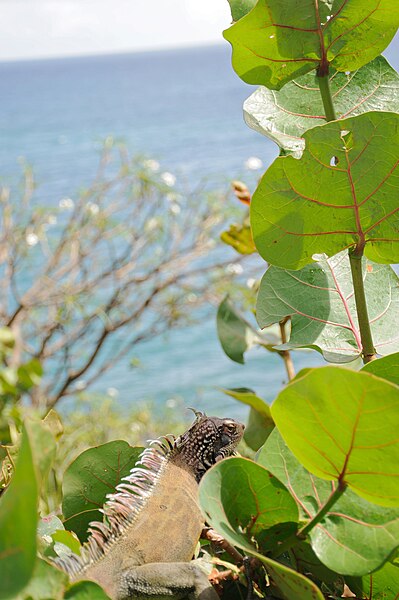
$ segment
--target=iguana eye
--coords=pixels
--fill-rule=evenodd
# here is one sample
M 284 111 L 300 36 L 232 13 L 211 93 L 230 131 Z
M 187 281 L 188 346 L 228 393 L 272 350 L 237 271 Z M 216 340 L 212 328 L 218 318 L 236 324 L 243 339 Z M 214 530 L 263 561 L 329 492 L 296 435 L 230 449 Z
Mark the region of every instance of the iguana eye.
M 235 425 L 230 423 L 225 423 L 224 426 L 225 432 L 227 429 L 227 432 L 233 433 L 236 429 Z

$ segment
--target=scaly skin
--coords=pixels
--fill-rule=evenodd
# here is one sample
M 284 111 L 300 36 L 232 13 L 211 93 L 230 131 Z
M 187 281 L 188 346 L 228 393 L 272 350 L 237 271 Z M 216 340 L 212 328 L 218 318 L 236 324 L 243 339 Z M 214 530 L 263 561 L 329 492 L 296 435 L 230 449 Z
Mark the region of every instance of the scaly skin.
M 57 561 L 74 579 L 90 579 L 100 584 L 113 600 L 139 599 L 158 600 L 217 600 L 218 596 L 196 562 L 191 560 L 204 525 L 204 521 L 198 503 L 198 483 L 204 472 L 213 464 L 233 453 L 243 434 L 244 426 L 234 420 L 209 417 L 198 413 L 195 422 L 182 436 L 172 442 L 169 437 L 157 442 L 159 446 L 143 452 L 142 462 L 150 471 L 133 469 L 127 483 L 117 486 L 117 493 L 110 496 L 104 507 L 105 524 L 91 523 L 91 535 L 82 559 L 69 559 Z

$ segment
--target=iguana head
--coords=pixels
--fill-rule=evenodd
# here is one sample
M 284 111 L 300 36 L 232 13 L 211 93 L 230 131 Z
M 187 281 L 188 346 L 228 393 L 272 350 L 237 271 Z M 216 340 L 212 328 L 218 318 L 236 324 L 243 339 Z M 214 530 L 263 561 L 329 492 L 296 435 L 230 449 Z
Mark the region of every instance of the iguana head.
M 230 418 L 225 418 L 211 417 L 199 412 L 195 411 L 196 419 L 189 429 L 175 441 L 175 447 L 184 462 L 192 468 L 198 481 L 199 481 L 207 469 L 217 462 L 224 458 L 233 454 L 236 447 L 242 438 L 245 426 L 241 423 Z

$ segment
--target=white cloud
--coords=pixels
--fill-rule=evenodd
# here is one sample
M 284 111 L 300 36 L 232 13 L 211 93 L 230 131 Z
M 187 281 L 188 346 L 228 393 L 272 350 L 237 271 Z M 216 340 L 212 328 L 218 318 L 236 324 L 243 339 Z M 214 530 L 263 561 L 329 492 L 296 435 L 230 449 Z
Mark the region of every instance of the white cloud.
M 0 59 L 6 59 L 100 53 L 167 47 L 222 41 L 221 31 L 230 23 L 229 6 L 227 0 L 112 0 L 28 0 L 1 0 L 0 36 L 2 41 L 0 53 Z

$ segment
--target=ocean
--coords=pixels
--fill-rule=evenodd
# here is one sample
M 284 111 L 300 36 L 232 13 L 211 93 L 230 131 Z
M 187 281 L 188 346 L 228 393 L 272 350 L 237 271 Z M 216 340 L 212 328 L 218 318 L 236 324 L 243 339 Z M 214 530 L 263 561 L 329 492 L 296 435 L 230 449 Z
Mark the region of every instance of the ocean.
M 9 62 L 0 63 L 0 180 L 16 187 L 22 157 L 32 166 L 40 186 L 37 193 L 42 203 L 58 203 L 63 197 L 72 197 L 95 176 L 101 144 L 108 136 L 125 141 L 131 152 L 143 153 L 160 162 L 162 169 L 195 182 L 205 177 L 224 186 L 231 179 L 254 177 L 245 169 L 245 161 L 252 156 L 260 157 L 265 167 L 277 156 L 277 146 L 248 128 L 242 119 L 242 103 L 253 90 L 236 76 L 231 67 L 228 44 L 214 46 L 130 54 Z M 270 403 L 285 381 L 285 372 L 280 357 L 260 349 L 249 352 L 245 366 L 233 363 L 224 354 L 217 340 L 215 318 L 217 309 L 211 309 L 209 318 L 197 325 L 173 331 L 136 347 L 133 353 L 140 360 L 140 366 L 132 370 L 127 359 L 103 375 L 93 388 L 99 392 L 111 391 L 120 407 L 148 400 L 156 406 L 192 406 L 210 413 L 242 416 L 247 409 L 224 395 L 219 388 L 250 387 Z M 295 368 L 322 364 L 322 359 L 315 351 L 294 353 Z M 397 45 L 393 44 L 385 54 L 394 66 L 399 67 Z

